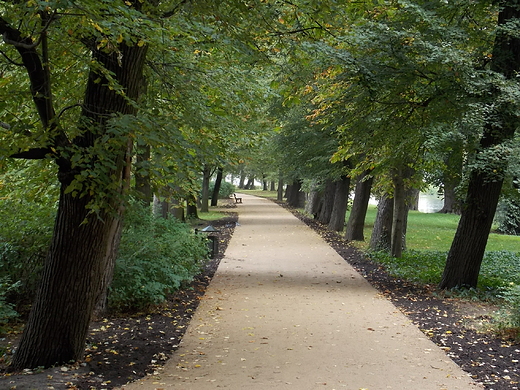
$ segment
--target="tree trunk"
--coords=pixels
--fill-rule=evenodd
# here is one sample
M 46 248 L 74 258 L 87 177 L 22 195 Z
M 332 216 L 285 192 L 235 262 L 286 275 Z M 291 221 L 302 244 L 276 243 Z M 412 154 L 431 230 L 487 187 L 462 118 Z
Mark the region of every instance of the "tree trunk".
M 277 197 L 277 201 L 282 202 L 283 200 L 283 184 L 284 182 L 282 177 L 281 174 L 278 180 Z
M 454 183 L 444 183 L 443 190 L 444 196 L 443 205 L 442 209 L 438 211 L 438 213 L 453 214 L 460 214 L 460 210 L 461 206 L 455 192 L 455 187 Z
M 419 209 L 419 202 L 420 190 L 418 189 L 412 188 L 414 189 L 410 189 L 407 191 L 409 195 L 406 196 L 407 200 L 408 208 L 408 210 L 418 211 Z
M 211 175 L 211 168 L 207 165 L 205 165 L 203 169 L 203 174 L 201 200 L 201 212 L 208 212 L 209 210 L 209 187 Z
M 199 219 L 198 214 L 197 204 L 197 200 L 195 196 L 191 194 L 187 196 L 186 218 L 189 219 Z
M 334 231 L 343 231 L 345 224 L 345 218 L 348 202 L 349 193 L 350 187 L 350 177 L 346 176 L 342 176 L 340 180 L 336 182 L 334 200 L 333 207 L 330 220 L 328 225 L 328 229 Z
M 392 198 L 385 194 L 378 202 L 376 219 L 374 225 L 370 242 L 370 249 L 377 251 L 390 251 L 391 245 L 391 238 L 394 202 Z
M 403 247 L 404 226 L 405 216 L 408 211 L 406 203 L 405 188 L 404 181 L 402 176 L 399 172 L 394 175 L 393 181 L 394 185 L 394 205 L 392 226 L 391 247 L 391 255 L 398 258 L 402 257 Z
M 287 204 L 292 207 L 297 208 L 299 208 L 303 206 L 301 203 L 301 189 L 302 181 L 300 180 L 295 180 L 288 190 L 287 197 Z
M 265 191 L 268 191 L 268 182 L 265 174 L 262 175 L 263 189 L 261 190 Z
M 80 123 L 86 127 L 84 132 L 74 140 L 71 154 L 79 153 L 92 163 L 86 167 L 73 167 L 66 153 L 59 155 L 56 160 L 59 167 L 60 197 L 53 236 L 43 272 L 39 290 L 18 348 L 13 358 L 12 369 L 32 368 L 40 366 L 47 367 L 72 361 L 82 358 L 88 328 L 95 305 L 102 293 L 104 277 L 113 271 L 106 269 L 114 266 L 115 246 L 119 241 L 121 217 L 120 197 L 127 185 L 124 181 L 127 144 L 115 147 L 104 157 L 110 160 L 112 168 L 108 175 L 117 181 L 119 191 L 107 192 L 106 198 L 95 199 L 96 194 L 86 193 L 80 196 L 66 190 L 75 178 L 84 169 L 88 175 L 98 161 L 91 154 L 92 148 L 107 128 L 107 119 L 117 114 L 136 115 L 135 105 L 128 104 L 128 99 L 137 100 L 147 47 L 121 45 L 118 52 L 93 51 L 93 59 L 106 68 L 125 90 L 125 97 L 109 87 L 111 83 L 95 70 L 91 70 L 87 84 Z M 91 201 L 104 203 L 97 216 L 87 207 Z
M 244 189 L 252 190 L 255 189 L 254 182 L 254 177 L 250 177 L 252 178 L 248 178 L 247 184 L 245 185 Z
M 211 206 L 217 206 L 218 204 L 219 193 L 223 176 L 223 168 L 219 167 L 217 171 L 217 174 L 214 186 L 214 188 L 211 201 Z
M 270 183 L 270 191 L 273 191 L 273 193 L 276 189 L 276 184 L 274 180 L 271 180 Z
M 242 171 L 241 170 L 240 176 L 238 188 L 240 189 L 244 189 L 245 187 L 245 182 L 246 176 L 244 172 Z
M 318 217 L 322 200 L 322 192 L 318 190 L 317 185 L 313 184 L 307 198 L 307 203 L 306 201 L 305 209 L 306 213 L 312 215 L 315 220 Z
M 480 142 L 480 148 L 476 155 L 477 168 L 471 172 L 467 193 L 457 230 L 448 255 L 445 267 L 439 287 L 445 289 L 456 287 L 476 287 L 484 253 L 502 187 L 504 173 L 507 168 L 507 157 L 502 154 L 490 161 L 483 152 L 490 150 L 508 140 L 512 139 L 519 124 L 519 119 L 516 113 L 517 108 L 515 103 L 501 99 L 493 99 L 489 106 L 490 111 L 488 120 L 484 127 L 484 132 Z M 520 67 L 520 40 L 509 28 L 499 29 L 495 39 L 491 66 L 491 70 L 501 73 L 508 79 L 516 78 Z M 515 2 L 499 2 L 504 6 L 499 10 L 498 21 L 499 27 L 515 21 L 520 17 L 520 9 Z
M 332 211 L 334 204 L 334 198 L 336 191 L 336 182 L 334 182 L 330 179 L 327 179 L 326 181 L 323 199 L 322 207 L 318 217 L 318 221 L 326 225 L 330 222 Z
M 355 195 L 352 207 L 346 229 L 345 239 L 349 241 L 364 241 L 364 229 L 366 214 L 368 207 L 373 180 L 373 176 L 365 179 L 370 172 L 366 171 L 359 176 L 356 184 Z

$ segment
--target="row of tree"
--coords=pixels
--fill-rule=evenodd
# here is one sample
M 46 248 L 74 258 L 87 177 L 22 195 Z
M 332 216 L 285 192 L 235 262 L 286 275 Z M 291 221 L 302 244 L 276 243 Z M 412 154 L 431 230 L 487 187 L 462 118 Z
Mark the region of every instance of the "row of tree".
M 348 239 L 361 239 L 367 195 L 372 191 L 380 196 L 380 212 L 391 209 L 391 221 L 377 237 L 385 237 L 394 256 L 403 249 L 408 194 L 425 182 L 442 184 L 447 200 L 457 188 L 467 194 L 460 207 L 461 222 L 450 252 L 442 288 L 475 284 L 487 237 L 515 143 L 517 122 L 519 49 L 516 31 L 519 9 L 516 1 L 487 2 L 402 0 L 369 2 L 233 0 L 200 2 L 167 0 L 113 1 L 30 0 L 25 2 L 0 2 L 0 55 L 1 170 L 4 175 L 22 164 L 32 186 L 52 188 L 59 194 L 55 227 L 39 291 L 12 366 L 16 369 L 49 365 L 81 359 L 88 325 L 95 308 L 103 304 L 112 274 L 124 220 L 125 200 L 132 193 L 150 203 L 153 193 L 165 202 L 165 211 L 184 201 L 192 211 L 200 191 L 203 211 L 209 203 L 209 179 L 213 172 L 255 175 L 263 181 L 287 181 L 289 203 L 300 204 L 302 185 L 311 195 L 307 208 L 333 230 L 342 229 L 350 185 L 356 182 L 356 195 L 347 231 Z M 15 196 L 29 196 L 24 185 Z

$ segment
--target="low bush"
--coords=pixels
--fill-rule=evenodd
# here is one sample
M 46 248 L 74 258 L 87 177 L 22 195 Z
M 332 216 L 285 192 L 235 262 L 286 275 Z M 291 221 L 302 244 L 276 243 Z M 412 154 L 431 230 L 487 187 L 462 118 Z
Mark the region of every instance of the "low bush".
M 22 200 L 1 199 L 0 204 L 0 219 L 2 223 L 0 227 L 0 280 L 9 280 L 17 284 L 18 288 L 9 292 L 9 300 L 16 305 L 32 301 L 40 279 L 41 271 L 51 239 L 56 209 L 52 203 L 40 203 Z
M 20 284 L 19 281 L 13 284 L 8 277 L 2 277 L 0 280 L 0 334 L 4 334 L 4 328 L 7 322 L 11 319 L 18 316 L 13 304 L 7 301 L 7 297 L 10 293 L 18 288 Z
M 201 235 L 195 235 L 188 225 L 173 219 L 167 219 L 153 216 L 148 209 L 134 206 L 128 214 L 126 220 L 112 282 L 109 295 L 109 306 L 112 310 L 121 311 L 132 311 L 141 310 L 151 305 L 158 304 L 166 300 L 167 295 L 180 287 L 183 282 L 191 281 L 194 276 L 200 272 L 208 253 L 206 238 Z
M 232 184 L 222 180 L 221 185 L 219 191 L 218 198 L 221 199 L 226 199 L 230 197 L 236 190 L 236 187 Z M 211 182 L 210 184 L 209 191 L 210 196 L 211 198 L 214 190 L 215 182 Z

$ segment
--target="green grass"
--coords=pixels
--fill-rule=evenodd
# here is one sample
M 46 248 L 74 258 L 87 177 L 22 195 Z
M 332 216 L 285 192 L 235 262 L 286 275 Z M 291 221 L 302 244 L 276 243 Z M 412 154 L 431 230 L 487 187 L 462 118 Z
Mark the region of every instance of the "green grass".
M 271 199 L 277 199 L 277 191 L 273 191 L 253 190 L 238 190 L 237 188 L 237 192 L 248 194 L 255 196 Z
M 422 251 L 448 251 L 451 245 L 460 217 L 457 215 L 433 213 L 423 213 L 416 211 L 409 211 L 406 240 L 408 249 Z M 511 251 L 515 252 L 520 251 L 520 237 L 493 233 L 491 233 L 486 248 L 487 251 Z M 365 249 L 370 239 L 372 230 L 376 215 L 376 207 L 371 205 L 368 210 L 365 223 L 365 244 L 361 245 Z

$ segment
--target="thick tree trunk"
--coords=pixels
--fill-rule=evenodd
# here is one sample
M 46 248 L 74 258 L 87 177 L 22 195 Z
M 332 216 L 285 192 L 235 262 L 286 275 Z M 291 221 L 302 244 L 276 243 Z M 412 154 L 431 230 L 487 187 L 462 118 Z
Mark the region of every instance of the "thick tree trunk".
M 215 181 L 214 188 L 211 201 L 211 206 L 217 206 L 218 204 L 219 193 L 223 176 L 223 168 L 219 167 L 217 171 L 217 175 Z
M 494 99 L 490 106 L 489 118 L 484 128 L 484 133 L 480 141 L 480 149 L 477 153 L 476 160 L 478 168 L 471 173 L 466 197 L 458 227 L 448 255 L 446 264 L 440 284 L 440 288 L 447 289 L 455 287 L 476 287 L 481 264 L 502 187 L 504 173 L 507 167 L 507 157 L 502 154 L 497 156 L 491 161 L 486 157 L 484 152 L 492 149 L 504 142 L 513 138 L 519 123 L 516 104 L 502 99 Z M 520 38 L 512 34 L 509 28 L 499 28 L 495 40 L 491 65 L 491 69 L 502 74 L 509 79 L 515 78 L 520 68 Z M 520 16 L 520 9 L 515 2 L 502 1 L 498 19 L 499 27 L 518 20 Z
M 370 249 L 377 251 L 390 251 L 391 245 L 391 238 L 393 215 L 394 199 L 385 194 L 378 202 L 376 219 L 374 225 L 370 242 Z
M 330 220 L 328 225 L 328 229 L 334 231 L 343 231 L 345 224 L 345 218 L 348 202 L 349 193 L 350 187 L 350 178 L 347 176 L 343 176 L 340 180 L 336 182 L 334 200 L 333 207 Z
M 283 202 L 283 192 L 284 182 L 282 177 L 280 175 L 279 181 L 278 179 L 277 197 L 277 201 L 281 202 L 282 200 Z
M 254 182 L 254 177 L 250 177 L 252 178 L 248 178 L 247 184 L 245 185 L 244 189 L 252 190 L 255 189 Z
M 13 358 L 12 369 L 31 368 L 64 363 L 82 358 L 88 327 L 95 305 L 102 293 L 104 277 L 113 271 L 107 269 L 114 266 L 115 246 L 119 242 L 121 214 L 120 199 L 121 193 L 126 186 L 123 182 L 126 144 L 114 149 L 106 156 L 114 167 L 108 177 L 116 178 L 119 191 L 108 192 L 105 198 L 94 200 L 89 192 L 80 197 L 71 192 L 65 193 L 71 182 L 84 168 L 88 172 L 94 168 L 97 161 L 91 154 L 91 149 L 101 135 L 105 134 L 108 119 L 117 114 L 135 115 L 136 109 L 127 99 L 137 100 L 147 48 L 122 44 L 119 53 L 107 53 L 103 51 L 93 51 L 93 57 L 98 63 L 103 64 L 125 90 L 125 97 L 109 87 L 111 83 L 95 70 L 91 71 L 87 85 L 80 124 L 85 127 L 85 131 L 73 141 L 72 154 L 79 154 L 92 163 L 86 167 L 73 167 L 66 152 L 57 157 L 61 193 L 52 241 L 42 276 L 41 285 L 18 348 Z M 104 203 L 97 216 L 88 207 L 90 201 Z
M 270 191 L 274 191 L 273 192 L 276 190 L 276 184 L 274 180 L 270 181 Z
M 370 173 L 367 171 L 360 175 L 357 181 L 353 203 L 346 229 L 345 239 L 349 241 L 364 241 L 364 229 L 366 214 L 367 213 L 371 190 L 373 182 L 373 177 L 365 178 Z
M 263 176 L 262 174 L 263 191 L 268 191 L 268 183 L 265 173 Z
M 308 194 L 306 203 L 305 208 L 306 213 L 312 215 L 315 220 L 318 216 L 320 211 L 320 208 L 322 200 L 322 192 L 320 191 L 316 188 L 312 188 Z
M 205 165 L 203 169 L 203 174 L 201 200 L 201 212 L 208 212 L 209 210 L 209 187 L 211 175 L 211 169 L 209 166 Z
M 438 211 L 439 213 L 454 214 L 460 214 L 461 206 L 455 192 L 455 185 L 452 183 L 444 183 L 443 190 L 444 196 L 443 205 L 442 209 Z
M 198 219 L 197 198 L 193 195 L 188 195 L 187 197 L 186 218 L 189 219 Z
M 334 198 L 336 191 L 336 182 L 334 182 L 330 179 L 326 180 L 322 206 L 320 212 L 318 216 L 318 221 L 327 226 L 330 221 L 334 204 Z
M 394 185 L 394 205 L 392 226 L 391 245 L 391 255 L 398 258 L 402 257 L 403 247 L 404 228 L 405 219 L 408 208 L 406 202 L 406 196 L 405 187 L 402 175 L 397 172 L 393 179 Z
M 289 189 L 289 185 L 288 187 L 287 200 L 287 204 L 292 207 L 297 208 L 299 208 L 303 207 L 302 200 L 302 194 L 301 189 L 302 181 L 300 180 L 295 180 Z
M 240 189 L 244 189 L 245 187 L 245 182 L 246 176 L 244 172 L 242 171 L 240 174 L 240 176 L 238 188 Z

